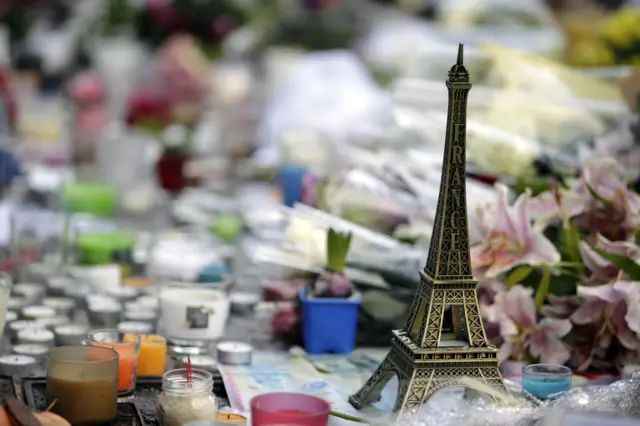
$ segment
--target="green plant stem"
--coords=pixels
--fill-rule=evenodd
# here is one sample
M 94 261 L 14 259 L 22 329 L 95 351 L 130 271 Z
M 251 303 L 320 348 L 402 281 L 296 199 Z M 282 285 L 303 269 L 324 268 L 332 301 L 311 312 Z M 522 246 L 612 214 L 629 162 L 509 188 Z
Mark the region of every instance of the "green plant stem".
M 549 292 L 550 281 L 552 269 L 548 267 L 544 267 L 542 278 L 539 285 L 537 290 L 535 296 L 536 307 L 538 308 L 542 307 L 546 299 L 546 297 Z
M 330 410 L 330 415 L 334 416 L 342 419 L 360 423 L 368 424 L 370 422 L 368 422 L 364 419 L 354 416 L 343 413 L 334 410 Z

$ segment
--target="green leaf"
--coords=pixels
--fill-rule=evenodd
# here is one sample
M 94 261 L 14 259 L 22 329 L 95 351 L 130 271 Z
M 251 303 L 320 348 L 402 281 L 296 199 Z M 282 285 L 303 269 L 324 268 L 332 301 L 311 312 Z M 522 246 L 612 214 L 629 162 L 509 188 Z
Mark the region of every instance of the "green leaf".
M 352 236 L 351 233 L 340 233 L 331 228 L 327 231 L 327 269 L 338 273 L 342 273 L 345 267 Z
M 602 203 L 605 207 L 609 208 L 613 208 L 614 206 L 612 202 L 608 200 L 605 199 L 594 190 L 589 184 L 586 185 L 591 196 L 595 199 Z
M 544 303 L 549 292 L 550 281 L 551 275 L 551 268 L 545 268 L 539 285 L 535 295 L 536 306 L 538 309 L 543 306 Z
M 627 256 L 618 254 L 612 253 L 607 252 L 601 249 L 596 248 L 595 251 L 603 257 L 613 263 L 629 276 L 630 279 L 634 281 L 640 281 L 640 265 L 635 261 Z
M 563 236 L 564 248 L 566 253 L 572 261 L 581 262 L 581 256 L 579 248 L 580 236 L 579 232 L 575 223 L 571 220 L 569 220 L 567 226 L 562 228 L 563 230 Z
M 533 267 L 526 265 L 522 265 L 511 271 L 507 277 L 506 282 L 507 288 L 510 288 L 519 283 L 520 283 L 530 275 L 533 270 Z

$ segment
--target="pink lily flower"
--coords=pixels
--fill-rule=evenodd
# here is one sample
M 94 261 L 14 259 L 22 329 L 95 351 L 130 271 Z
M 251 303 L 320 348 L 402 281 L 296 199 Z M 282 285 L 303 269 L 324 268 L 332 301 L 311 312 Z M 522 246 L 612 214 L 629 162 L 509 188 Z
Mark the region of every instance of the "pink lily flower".
M 600 255 L 585 241 L 581 241 L 579 247 L 582 259 L 585 266 L 590 270 L 592 275 L 590 280 L 601 283 L 610 281 L 618 276 L 620 269 L 614 264 Z M 640 247 L 634 243 L 627 241 L 611 241 L 599 234 L 596 237 L 596 243 L 595 247 L 609 253 L 623 255 L 636 261 L 640 261 Z
M 478 269 L 479 275 L 489 278 L 494 277 L 518 265 L 524 264 L 529 265 L 553 265 L 560 261 L 560 255 L 554 245 L 539 231 L 532 228 L 528 214 L 529 190 L 521 195 L 512 207 L 507 204 L 507 187 L 496 185 L 497 191 L 499 196 L 495 211 L 493 224 L 488 234 L 482 243 L 470 249 L 473 267 Z
M 605 158 L 595 162 L 590 162 L 586 164 L 576 185 L 567 190 L 560 189 L 543 192 L 532 200 L 530 207 L 530 212 L 534 218 L 542 224 L 547 225 L 558 219 L 566 220 L 570 218 L 581 216 L 587 213 L 592 213 L 586 218 L 588 223 L 584 224 L 586 229 L 594 229 L 592 222 L 597 221 L 596 225 L 605 224 L 614 212 L 610 212 L 603 218 L 596 214 L 597 210 L 603 207 L 595 197 L 592 191 L 600 198 L 609 202 L 613 207 L 616 216 L 620 216 L 624 228 L 636 229 L 640 223 L 640 196 L 627 188 L 621 169 L 617 162 L 610 158 Z
M 550 363 L 562 365 L 570 359 L 569 349 L 561 339 L 571 331 L 572 325 L 570 321 L 565 319 L 543 318 L 538 322 L 536 315 L 536 310 L 532 289 L 517 285 L 508 291 L 498 294 L 494 304 L 482 310 L 483 318 L 489 322 L 498 322 L 503 342 L 500 348 L 500 358 L 502 362 L 508 359 L 522 360 L 526 355 L 527 351 L 533 357 L 545 363 Z
M 577 294 L 585 299 L 584 304 L 574 312 L 570 319 L 576 324 L 601 324 L 601 338 L 606 340 L 616 338 L 626 348 L 632 350 L 640 348 L 640 343 L 637 335 L 640 331 L 640 283 L 620 280 L 603 285 L 591 287 L 585 286 L 578 286 Z

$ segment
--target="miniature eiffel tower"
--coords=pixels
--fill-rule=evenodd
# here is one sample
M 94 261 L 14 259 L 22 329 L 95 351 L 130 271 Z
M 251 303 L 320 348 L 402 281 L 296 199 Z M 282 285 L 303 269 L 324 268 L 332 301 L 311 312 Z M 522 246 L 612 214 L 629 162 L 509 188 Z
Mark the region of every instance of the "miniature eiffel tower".
M 399 386 L 394 410 L 402 414 L 417 408 L 439 390 L 456 385 L 458 379 L 465 376 L 481 380 L 489 385 L 506 392 L 505 386 L 498 367 L 498 349 L 490 345 L 486 337 L 479 309 L 476 290 L 477 280 L 473 278 L 470 260 L 466 199 L 466 108 L 467 98 L 471 85 L 468 72 L 463 64 L 463 44 L 458 49 L 457 63 L 450 69 L 446 84 L 449 96 L 448 116 L 442 176 L 436 216 L 426 267 L 421 272 L 421 282 L 403 329 L 393 331 L 392 348 L 383 362 L 360 390 L 349 398 L 350 404 L 359 409 L 379 399 L 381 390 L 394 374 L 398 376 Z M 441 346 L 443 316 L 448 305 L 454 313 L 454 330 L 461 335 L 466 335 L 467 341 L 454 346 L 448 344 Z

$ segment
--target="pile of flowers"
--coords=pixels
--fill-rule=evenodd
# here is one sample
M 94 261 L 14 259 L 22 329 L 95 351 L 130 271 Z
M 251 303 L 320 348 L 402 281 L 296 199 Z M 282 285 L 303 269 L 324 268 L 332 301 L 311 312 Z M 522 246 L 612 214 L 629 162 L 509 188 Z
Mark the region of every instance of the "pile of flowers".
M 475 276 L 479 279 L 479 300 L 487 334 L 500 348 L 501 360 L 566 364 L 578 371 L 594 369 L 600 371 L 616 370 L 627 364 L 640 364 L 640 246 L 636 240 L 640 226 L 640 196 L 628 188 L 619 165 L 613 159 L 605 158 L 585 165 L 578 178 L 558 179 L 535 197 L 528 188 L 509 206 L 507 188 L 500 186 L 498 199 L 470 214 L 471 253 Z

